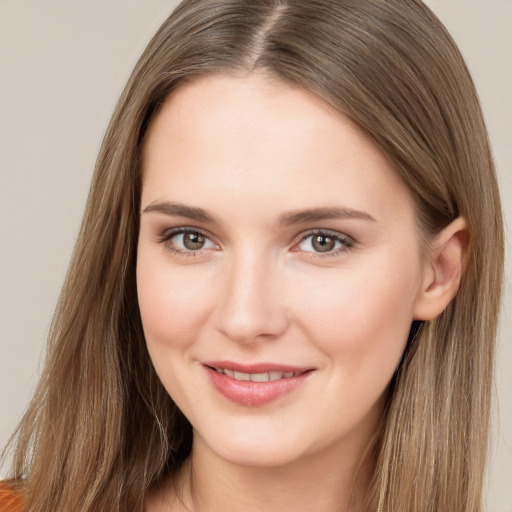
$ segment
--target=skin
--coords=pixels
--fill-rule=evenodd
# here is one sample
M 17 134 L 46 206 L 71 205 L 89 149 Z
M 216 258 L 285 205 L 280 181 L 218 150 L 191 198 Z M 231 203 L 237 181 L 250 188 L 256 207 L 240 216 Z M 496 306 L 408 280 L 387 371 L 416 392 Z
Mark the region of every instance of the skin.
M 194 427 L 193 453 L 179 475 L 177 488 L 163 487 L 146 501 L 146 511 L 194 510 L 223 511 L 359 510 L 367 489 L 372 460 L 368 460 L 357 470 L 383 412 L 383 396 L 402 355 L 413 319 L 431 319 L 442 311 L 457 289 L 464 245 L 463 220 L 446 229 L 426 253 L 415 220 L 412 199 L 384 156 L 349 120 L 312 94 L 255 72 L 247 76 L 210 75 L 188 83 L 169 97 L 154 120 L 145 140 L 137 276 L 140 309 L 149 352 L 160 380 Z M 223 359 L 248 364 L 264 361 L 312 369 L 297 389 L 263 406 L 251 407 L 230 401 L 213 388 L 203 362 Z M 179 228 L 190 228 L 206 237 L 200 250 L 185 247 Z M 212 220 L 190 218 L 187 210 L 168 207 L 177 204 L 209 211 Z M 297 212 L 343 208 L 327 218 L 297 217 Z M 313 244 L 312 231 L 328 237 L 326 253 Z

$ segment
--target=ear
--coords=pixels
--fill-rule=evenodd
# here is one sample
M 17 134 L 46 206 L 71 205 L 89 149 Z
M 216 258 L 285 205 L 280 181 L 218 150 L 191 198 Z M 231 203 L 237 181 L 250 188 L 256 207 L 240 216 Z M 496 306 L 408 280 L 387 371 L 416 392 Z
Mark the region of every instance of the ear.
M 446 308 L 457 292 L 464 267 L 467 252 L 469 237 L 466 221 L 461 216 L 449 224 L 431 243 L 429 259 L 425 264 L 424 275 L 422 281 L 422 286 L 414 304 L 414 320 L 431 320 L 438 316 Z

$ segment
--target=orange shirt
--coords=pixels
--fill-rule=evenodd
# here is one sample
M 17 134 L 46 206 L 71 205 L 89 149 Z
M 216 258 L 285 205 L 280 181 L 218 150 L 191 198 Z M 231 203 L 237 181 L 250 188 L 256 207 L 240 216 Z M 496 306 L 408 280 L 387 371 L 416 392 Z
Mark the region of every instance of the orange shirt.
M 0 482 L 0 512 L 24 512 L 24 501 L 21 495 L 15 490 L 7 484 Z

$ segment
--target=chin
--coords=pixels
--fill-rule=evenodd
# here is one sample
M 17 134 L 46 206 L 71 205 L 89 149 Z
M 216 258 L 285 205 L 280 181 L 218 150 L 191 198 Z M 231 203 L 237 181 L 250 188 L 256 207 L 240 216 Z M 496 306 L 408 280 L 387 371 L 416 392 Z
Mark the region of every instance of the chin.
M 224 432 L 219 433 L 223 435 L 216 436 L 210 428 L 206 437 L 202 438 L 195 431 L 194 443 L 198 442 L 207 445 L 209 450 L 222 459 L 232 464 L 242 466 L 267 468 L 284 466 L 301 459 L 305 454 L 305 446 L 294 436 L 283 436 L 284 428 L 276 429 L 270 432 L 266 432 L 262 428 L 258 432 L 241 429 L 229 429 L 229 436 Z
M 234 465 L 246 467 L 261 468 L 273 468 L 282 467 L 293 463 L 301 459 L 301 454 L 282 449 L 278 450 L 274 446 L 270 446 L 263 449 L 259 448 L 254 448 L 247 445 L 242 447 L 233 447 L 227 450 L 222 450 L 218 455 L 228 462 Z

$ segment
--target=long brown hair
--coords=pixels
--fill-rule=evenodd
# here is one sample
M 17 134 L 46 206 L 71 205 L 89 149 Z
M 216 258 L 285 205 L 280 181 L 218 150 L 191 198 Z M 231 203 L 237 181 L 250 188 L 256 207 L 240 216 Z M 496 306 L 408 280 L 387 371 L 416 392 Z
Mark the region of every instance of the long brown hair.
M 486 452 L 495 336 L 503 267 L 503 227 L 496 179 L 485 126 L 474 85 L 456 45 L 433 13 L 418 0 L 185 0 L 163 24 L 140 58 L 119 101 L 100 152 L 78 241 L 50 332 L 46 365 L 37 391 L 17 431 L 13 476 L 26 493 L 30 512 L 140 511 L 145 493 L 178 469 L 191 450 L 191 428 L 158 380 L 146 350 L 137 301 L 135 273 L 140 200 L 140 156 L 146 130 L 166 97 L 189 78 L 211 72 L 248 73 L 258 68 L 311 91 L 354 121 L 382 150 L 415 199 L 419 229 L 426 236 L 433 236 L 459 215 L 466 219 L 469 232 L 469 252 L 459 292 L 449 306 L 436 320 L 414 325 L 405 355 L 391 383 L 385 417 L 375 445 L 376 469 L 368 502 L 369 511 L 480 512 Z

